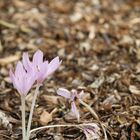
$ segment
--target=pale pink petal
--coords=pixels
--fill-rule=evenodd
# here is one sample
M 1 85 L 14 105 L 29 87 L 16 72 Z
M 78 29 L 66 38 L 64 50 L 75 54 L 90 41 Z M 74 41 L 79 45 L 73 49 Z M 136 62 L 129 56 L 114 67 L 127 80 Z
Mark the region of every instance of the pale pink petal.
M 15 76 L 11 69 L 10 70 L 9 72 L 10 78 L 15 88 Z
M 90 128 L 94 130 L 94 132 L 98 132 L 100 129 L 98 125 L 94 123 L 89 123 L 88 126 L 89 124 Z
M 17 77 L 15 77 L 15 83 L 14 87 L 16 88 L 19 93 L 19 94 L 24 95 L 24 91 L 22 89 L 24 83 L 23 82 L 23 77 L 20 78 L 20 79 Z
M 22 59 L 22 63 L 23 63 L 25 69 L 28 71 L 30 70 L 32 66 L 31 67 L 31 62 L 30 62 L 28 53 L 23 53 Z
M 79 112 L 75 104 L 75 102 L 72 102 L 71 105 L 71 111 L 76 117 L 79 123 L 80 116 Z
M 95 133 L 91 131 L 87 131 L 89 130 L 87 128 L 85 131 L 84 129 L 84 133 L 85 135 L 87 140 L 96 140 L 100 138 L 98 134 L 99 133 Z
M 15 77 L 19 77 L 18 78 L 25 75 L 25 71 L 21 62 L 19 61 L 17 64 L 15 72 Z
M 83 129 L 87 139 L 92 139 L 90 138 L 95 139 L 99 139 L 100 135 L 99 137 L 100 131 L 99 132 L 100 129 L 97 125 L 92 123 L 93 124 L 85 125 L 84 124 Z
M 29 86 L 28 83 L 28 79 L 25 77 L 23 77 L 21 83 L 20 87 L 19 88 L 19 89 L 21 93 L 19 93 L 25 96 L 27 95 L 27 90 L 28 92 L 27 86 Z M 25 76 L 26 76 L 26 75 L 25 74 Z M 21 80 L 21 79 L 20 78 L 20 80 Z
M 33 85 L 36 79 L 34 76 L 30 77 L 28 80 L 28 85 L 27 83 L 28 86 L 29 91 L 30 89 Z
M 83 131 L 85 135 L 87 140 L 90 140 L 90 135 L 87 131 L 86 129 L 84 130 Z
M 43 62 L 40 66 L 40 73 L 43 77 L 44 80 L 46 78 L 45 75 L 48 68 L 48 61 Z
M 57 91 L 57 94 L 66 98 L 69 99 L 71 98 L 71 91 L 70 93 L 67 89 L 61 88 L 60 87 Z
M 36 51 L 36 52 L 33 57 L 33 64 L 36 65 L 41 65 L 39 64 L 43 63 L 43 52 L 40 50 Z
M 33 85 L 36 79 L 37 78 L 33 75 L 30 75 L 30 77 L 28 73 L 26 73 L 26 75 L 22 78 L 19 80 L 19 84 L 17 85 L 18 89 L 18 90 L 20 93 L 21 94 L 25 96 L 26 96 Z
M 48 66 L 48 61 L 46 61 L 42 63 L 39 68 L 40 70 L 37 71 L 37 81 L 38 83 L 42 83 L 44 81 L 46 77 L 46 73 Z
M 59 57 L 56 57 L 49 63 L 47 73 L 45 74 L 50 75 L 51 74 L 60 66 L 61 62 L 59 59 Z
M 35 78 L 34 73 L 27 73 L 23 67 L 22 63 L 20 62 L 18 62 L 16 67 L 15 74 L 10 70 L 9 75 L 10 73 L 10 77 L 12 81 L 14 86 L 21 95 L 25 95 L 26 96 L 29 91 L 34 83 L 36 79 Z
M 33 57 L 33 62 L 30 61 L 29 58 L 28 54 L 26 53 L 23 54 L 23 62 L 24 66 L 28 73 L 30 72 L 30 73 L 34 72 L 32 73 L 36 73 L 36 79 L 38 83 L 42 83 L 45 79 L 46 77 L 47 79 L 47 76 L 51 74 L 57 69 L 61 62 L 59 61 L 59 57 L 54 58 L 48 65 L 48 61 L 44 61 L 43 63 L 43 52 L 40 50 L 36 51 L 36 52 Z
M 75 101 L 74 100 L 78 95 L 77 96 L 77 91 L 74 89 L 72 89 L 71 92 L 71 101 Z
M 27 80 L 25 85 L 25 87 L 23 87 L 23 88 L 24 93 L 25 97 L 30 90 L 34 83 L 36 79 L 34 76 L 29 77 L 28 80 L 27 78 L 24 80 Z
M 84 91 L 82 90 L 78 95 L 78 97 L 76 98 L 82 99 L 84 95 Z

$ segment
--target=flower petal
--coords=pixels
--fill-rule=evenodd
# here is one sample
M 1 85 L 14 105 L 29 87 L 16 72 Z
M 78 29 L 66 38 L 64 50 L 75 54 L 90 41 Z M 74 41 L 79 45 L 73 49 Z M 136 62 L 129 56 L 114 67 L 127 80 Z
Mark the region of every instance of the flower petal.
M 19 61 L 17 64 L 15 72 L 15 77 L 18 77 L 19 78 L 24 76 L 25 74 L 26 73 L 24 67 L 23 69 L 23 64 Z
M 37 78 L 37 82 L 40 83 L 41 83 L 45 80 L 46 76 L 46 72 L 48 67 L 48 61 L 43 62 L 45 63 L 40 64 L 39 69 L 38 68 L 36 73 L 38 74 L 36 74 Z
M 11 80 L 15 88 L 15 76 L 12 70 L 10 69 L 9 73 L 10 77 Z
M 17 64 L 15 72 L 15 75 L 10 69 L 9 75 L 10 73 L 10 77 L 12 81 L 14 86 L 21 95 L 25 95 L 26 96 L 29 91 L 34 83 L 36 79 L 34 78 L 36 78 L 34 74 L 36 73 L 30 73 L 26 72 L 24 68 L 22 63 L 19 61 Z
M 100 130 L 99 132 L 100 128 L 98 127 L 99 126 L 93 123 L 90 124 L 86 125 L 83 125 L 82 127 L 83 131 L 86 136 L 87 140 L 90 140 L 92 138 L 94 140 L 95 139 L 99 139 L 100 138 L 99 133 L 100 135 Z
M 78 95 L 78 97 L 76 98 L 82 99 L 84 95 L 84 91 L 82 90 Z
M 67 89 L 61 88 L 60 87 L 57 91 L 57 94 L 66 98 L 69 99 L 71 98 L 71 91 L 70 93 Z
M 78 110 L 75 104 L 75 102 L 72 102 L 71 105 L 71 110 L 72 112 L 76 117 L 79 123 L 80 117 L 80 115 Z
M 74 101 L 75 97 L 78 98 L 78 95 L 76 90 L 74 89 L 72 89 L 71 92 L 71 100 Z
M 40 50 L 36 51 L 36 52 L 33 57 L 33 64 L 37 66 L 38 65 L 40 65 L 43 61 L 43 52 Z
M 31 69 L 31 62 L 30 62 L 28 53 L 23 53 L 22 59 L 22 63 L 23 63 L 25 69 L 28 71 Z
M 26 82 L 25 86 L 23 90 L 24 90 L 24 94 L 26 97 L 27 94 L 30 90 L 34 83 L 36 79 L 35 76 L 31 75 L 33 76 L 30 75 L 30 77 L 25 79 L 26 81 L 24 82 Z
M 56 57 L 50 62 L 48 67 L 47 74 L 48 75 L 52 74 L 60 65 L 61 63 L 61 61 L 59 61 L 59 57 L 58 56 Z

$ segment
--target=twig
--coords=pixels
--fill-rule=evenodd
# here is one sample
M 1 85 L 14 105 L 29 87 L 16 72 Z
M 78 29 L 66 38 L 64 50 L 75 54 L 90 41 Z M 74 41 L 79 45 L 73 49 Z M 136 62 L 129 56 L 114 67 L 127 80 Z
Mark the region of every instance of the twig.
M 8 139 L 12 140 L 12 138 L 3 134 L 0 134 L 0 136 L 2 136 Z
M 131 127 L 131 129 L 130 140 L 135 140 L 135 130 L 136 126 L 135 122 L 134 122 Z
M 14 29 L 16 28 L 16 25 L 9 23 L 3 20 L 0 20 L 0 24 L 6 27 Z

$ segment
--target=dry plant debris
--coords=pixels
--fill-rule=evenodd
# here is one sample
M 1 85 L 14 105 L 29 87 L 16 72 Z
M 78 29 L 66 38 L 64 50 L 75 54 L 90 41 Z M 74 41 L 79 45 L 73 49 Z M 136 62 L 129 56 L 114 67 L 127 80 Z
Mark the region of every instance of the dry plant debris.
M 58 71 L 46 81 L 45 86 L 42 87 L 41 92 L 38 97 L 33 119 L 33 128 L 46 124 L 61 124 L 78 123 L 75 119 L 69 116 L 69 105 L 64 98 L 59 97 L 56 93 L 56 90 L 60 87 L 64 87 L 70 90 L 73 89 L 84 90 L 85 94 L 84 101 L 94 109 L 105 126 L 109 140 L 140 140 L 140 52 L 140 0 L 63 0 L 29 0 L 22 1 L 20 0 L 0 0 L 0 87 L 0 118 L 1 122 L 0 131 L 0 140 L 6 140 L 8 139 L 21 140 L 21 126 L 20 97 L 17 92 L 13 89 L 9 79 L 9 69 L 14 67 L 17 60 L 21 58 L 21 54 L 27 50 L 31 56 L 37 49 L 41 49 L 45 53 L 45 57 L 50 60 L 58 54 L 63 61 Z M 31 139 L 45 140 L 62 139 L 60 140 L 77 139 L 84 140 L 86 139 L 83 132 L 74 127 L 62 127 L 58 128 L 51 128 L 34 133 L 31 135 Z M 93 123 L 95 120 L 87 109 L 81 105 L 79 108 L 81 113 L 81 123 L 86 122 Z M 27 101 L 27 118 L 30 105 Z M 46 114 L 50 114 L 50 118 L 46 118 Z M 103 131 L 102 134 L 100 139 L 103 139 Z M 1 115 L 4 118 L 1 120 Z M 42 122 L 42 117 L 45 122 Z

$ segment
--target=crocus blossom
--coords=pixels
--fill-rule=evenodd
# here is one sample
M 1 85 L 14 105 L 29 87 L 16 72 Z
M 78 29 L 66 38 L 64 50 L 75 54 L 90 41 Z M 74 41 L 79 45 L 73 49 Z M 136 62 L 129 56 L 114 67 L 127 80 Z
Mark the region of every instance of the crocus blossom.
M 34 83 L 36 79 L 34 73 L 31 72 L 31 71 L 27 73 L 23 66 L 23 64 L 19 61 L 17 64 L 15 71 L 15 72 L 14 74 L 12 70 L 10 70 L 10 78 L 13 83 L 14 86 L 18 91 L 21 95 L 26 96 L 29 91 Z
M 100 135 L 100 129 L 97 124 L 93 123 L 91 123 L 87 125 L 82 125 L 81 129 L 82 129 L 84 134 L 85 134 L 87 140 L 96 140 L 100 138 L 99 133 Z
M 76 99 L 82 99 L 84 92 L 82 91 L 78 94 L 76 90 L 71 90 L 71 92 L 66 89 L 62 88 L 60 88 L 57 90 L 57 94 L 64 97 L 70 101 L 71 105 L 71 110 L 72 114 L 74 114 L 79 122 L 80 116 L 80 114 L 78 109 L 77 108 L 75 103 Z
M 47 61 L 43 61 L 43 52 L 40 50 L 36 51 L 36 52 L 33 57 L 33 59 L 31 62 L 29 59 L 28 53 L 24 53 L 23 56 L 23 61 L 22 61 L 24 66 L 27 71 L 33 71 L 36 75 L 37 83 L 42 83 L 45 79 L 46 78 L 51 74 L 58 68 L 61 63 L 61 60 L 60 62 L 59 57 L 55 57 L 50 63 Z

